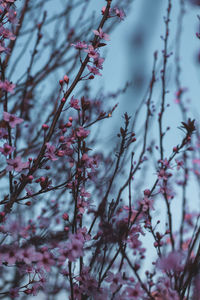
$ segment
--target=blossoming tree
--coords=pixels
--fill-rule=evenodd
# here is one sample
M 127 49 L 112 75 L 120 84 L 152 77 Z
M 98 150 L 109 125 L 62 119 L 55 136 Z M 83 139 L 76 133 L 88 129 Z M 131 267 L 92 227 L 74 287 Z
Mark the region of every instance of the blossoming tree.
M 106 0 L 98 16 L 98 23 L 88 10 L 91 1 L 61 1 L 61 12 L 51 16 L 48 10 L 51 1 L 11 0 L 0 0 L 0 77 L 1 114 L 0 130 L 0 299 L 28 299 L 33 296 L 48 299 L 122 299 L 155 299 L 199 299 L 200 287 L 200 242 L 199 207 L 193 212 L 190 206 L 191 198 L 190 177 L 199 189 L 199 160 L 200 139 L 198 124 L 185 107 L 184 97 L 186 89 L 182 87 L 180 61 L 176 60 L 175 68 L 176 78 L 176 97 L 174 105 L 179 105 L 182 121 L 173 148 L 168 150 L 165 139 L 168 134 L 169 126 L 165 127 L 165 118 L 167 114 L 168 98 L 168 63 L 172 55 L 169 49 L 170 29 L 170 19 L 173 8 L 171 0 L 167 0 L 164 20 L 163 49 L 154 53 L 152 72 L 148 87 L 148 93 L 135 112 L 124 113 L 123 125 L 117 129 L 116 134 L 118 141 L 109 152 L 101 138 L 101 132 L 104 122 L 112 122 L 112 116 L 117 106 L 115 99 L 117 95 L 125 92 L 126 88 L 108 95 L 102 92 L 94 96 L 92 92 L 92 82 L 97 81 L 103 74 L 103 49 L 112 45 L 111 33 L 113 28 L 125 18 L 125 12 L 130 7 L 131 1 Z M 155 87 L 161 87 L 161 97 L 157 107 L 152 103 Z M 184 14 L 184 0 L 180 4 L 180 17 L 179 32 Z M 142 111 L 143 119 L 142 129 L 137 127 L 138 117 Z M 175 49 L 177 59 L 181 53 L 178 42 Z M 157 125 L 155 135 L 150 129 L 153 124 Z M 177 200 L 178 206 L 173 210 L 173 203 Z M 159 204 L 164 208 L 160 215 Z M 192 0 L 193 5 L 200 4 Z M 195 36 L 199 39 L 200 31 Z M 180 221 L 176 220 L 178 213 Z

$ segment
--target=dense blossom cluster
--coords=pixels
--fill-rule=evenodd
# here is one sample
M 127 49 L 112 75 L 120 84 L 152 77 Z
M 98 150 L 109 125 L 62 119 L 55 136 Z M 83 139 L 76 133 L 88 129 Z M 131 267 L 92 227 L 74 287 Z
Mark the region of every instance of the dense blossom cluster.
M 192 175 L 199 185 L 200 175 L 199 162 L 200 138 L 197 122 L 188 117 L 183 104 L 183 98 L 187 89 L 178 86 L 174 105 L 179 105 L 183 120 L 180 127 L 183 136 L 169 151 L 165 151 L 165 137 L 170 129 L 163 130 L 163 116 L 166 112 L 166 73 L 168 60 L 172 56 L 168 52 L 169 26 L 172 3 L 168 0 L 165 22 L 164 50 L 161 57 L 161 78 L 156 74 L 158 54 L 154 53 L 154 63 L 147 98 L 141 107 L 147 110 L 142 134 L 135 125 L 139 110 L 132 119 L 126 112 L 123 118 L 124 123 L 117 132 L 117 143 L 108 154 L 102 149 L 101 132 L 100 127 L 104 119 L 110 120 L 117 106 L 112 100 L 117 96 L 101 94 L 97 97 L 91 96 L 89 85 L 96 75 L 102 76 L 104 59 L 101 55 L 106 44 L 110 39 L 104 24 L 124 20 L 125 16 L 123 9 L 112 5 L 112 0 L 107 0 L 107 5 L 101 9 L 102 18 L 97 28 L 89 26 L 92 40 L 83 41 L 73 27 L 69 28 L 67 49 L 73 53 L 75 61 L 72 68 L 79 68 L 73 80 L 70 72 L 57 82 L 51 96 L 53 104 L 48 99 L 43 106 L 42 100 L 33 104 L 41 94 L 40 82 L 62 64 L 62 49 L 55 50 L 51 39 L 42 45 L 50 45 L 52 52 L 48 64 L 32 77 L 35 58 L 40 51 L 40 44 L 44 37 L 42 31 L 46 21 L 46 11 L 43 16 L 42 22 L 34 26 L 37 36 L 30 63 L 24 75 L 14 84 L 6 76 L 12 54 L 15 48 L 15 40 L 19 38 L 24 15 L 35 9 L 43 8 L 44 3 L 38 7 L 26 0 L 20 7 L 19 12 L 21 23 L 17 20 L 16 7 L 18 0 L 0 0 L 0 50 L 1 54 L 0 73 L 0 91 L 2 110 L 0 125 L 0 274 L 0 299 L 14 299 L 31 296 L 39 297 L 43 294 L 54 299 L 61 299 L 62 292 L 71 300 L 95 299 L 120 300 L 164 300 L 198 299 L 200 291 L 200 239 L 199 211 L 192 211 L 187 200 L 188 182 Z M 155 83 L 161 83 L 162 99 L 158 112 L 153 105 L 152 98 Z M 174 219 L 178 216 L 173 211 L 172 206 L 175 200 L 180 197 L 180 190 L 183 196 L 179 202 L 181 221 L 175 231 Z M 150 117 L 158 121 L 159 134 L 154 142 L 150 131 Z M 158 203 L 162 203 L 165 217 L 159 215 Z M 57 54 L 61 62 L 52 63 Z M 152 164 L 154 168 L 146 183 L 146 174 L 152 171 Z M 70 14 L 73 7 L 67 7 L 66 13 Z M 75 88 L 82 84 L 83 88 L 78 92 Z M 41 110 L 36 118 L 38 102 Z M 107 99 L 111 100 L 112 106 L 107 106 Z

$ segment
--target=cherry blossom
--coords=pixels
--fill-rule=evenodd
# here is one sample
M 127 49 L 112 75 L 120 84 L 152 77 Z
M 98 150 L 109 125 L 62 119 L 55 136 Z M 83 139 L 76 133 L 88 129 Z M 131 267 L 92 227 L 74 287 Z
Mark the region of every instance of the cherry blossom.
M 4 111 L 3 114 L 3 119 L 7 122 L 8 122 L 11 128 L 13 128 L 17 125 L 22 123 L 24 120 L 21 118 L 17 117 L 14 115 Z
M 92 45 L 89 45 L 87 50 L 83 50 L 86 52 L 87 52 L 89 57 L 95 59 L 97 59 L 99 56 L 99 54 Z
M 109 41 L 110 40 L 109 35 L 103 32 L 102 28 L 99 28 L 99 30 L 93 30 L 94 34 L 98 36 L 99 36 L 100 39 L 105 39 L 103 40 Z
M 37 256 L 38 261 L 37 266 L 42 269 L 44 268 L 48 273 L 50 271 L 52 266 L 54 265 L 54 261 L 53 257 L 51 253 L 47 251 L 42 252 L 44 253 L 37 254 L 38 258 Z
M 83 139 L 85 138 L 89 135 L 90 131 L 89 130 L 85 130 L 81 125 L 76 131 L 76 135 L 80 138 L 84 138 Z
M 8 164 L 6 169 L 8 170 L 6 171 L 13 171 L 20 172 L 24 169 L 27 169 L 29 166 L 29 162 L 23 162 L 22 163 L 21 158 L 22 157 L 18 156 L 14 159 L 7 159 L 7 164 Z
M 83 252 L 84 240 L 81 234 L 73 234 L 69 236 L 69 240 L 66 245 L 67 249 L 67 256 L 69 260 L 70 261 L 74 261 L 78 258 L 80 258 L 83 254 Z
M 91 73 L 95 75 L 97 75 L 102 76 L 101 72 L 100 74 L 97 68 L 89 66 L 88 64 L 87 67 L 90 72 Z
M 72 47 L 73 45 L 76 49 L 81 50 L 87 48 L 87 44 L 84 42 L 78 42 L 75 44 L 71 44 Z
M 74 98 L 74 97 L 73 95 L 70 101 L 70 106 L 75 109 L 78 110 L 80 110 L 79 100 Z
M 54 161 L 58 160 L 58 158 L 55 154 L 55 152 L 56 150 L 54 145 L 50 145 L 50 143 L 46 143 L 46 148 L 45 157 L 49 158 L 50 160 Z
M 120 9 L 116 7 L 115 6 L 114 11 L 116 15 L 116 16 L 120 18 L 120 20 L 124 20 L 125 16 L 125 14 L 123 10 L 124 9 Z
M 0 151 L 3 155 L 8 156 L 9 155 L 14 151 L 15 147 L 10 146 L 10 145 L 6 143 L 3 145 L 3 149 L 2 147 L 0 147 Z

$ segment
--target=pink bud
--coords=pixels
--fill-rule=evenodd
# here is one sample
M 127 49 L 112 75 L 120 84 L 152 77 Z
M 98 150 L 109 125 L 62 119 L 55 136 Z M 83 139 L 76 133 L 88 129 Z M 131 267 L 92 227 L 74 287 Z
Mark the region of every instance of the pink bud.
M 63 220 L 67 221 L 69 219 L 69 215 L 66 213 L 65 212 L 62 216 Z
M 65 137 L 64 136 L 60 136 L 59 141 L 59 142 L 63 142 L 65 139 Z
M 31 175 L 28 176 L 28 181 L 31 182 L 32 182 L 33 178 L 33 176 Z
M 45 177 L 41 176 L 43 177 L 40 177 L 40 182 L 45 182 Z
M 64 77 L 64 81 L 68 84 L 69 82 L 69 78 L 66 74 Z
M 42 127 L 42 129 L 46 131 L 47 129 L 48 131 L 49 127 L 47 124 L 43 124 Z

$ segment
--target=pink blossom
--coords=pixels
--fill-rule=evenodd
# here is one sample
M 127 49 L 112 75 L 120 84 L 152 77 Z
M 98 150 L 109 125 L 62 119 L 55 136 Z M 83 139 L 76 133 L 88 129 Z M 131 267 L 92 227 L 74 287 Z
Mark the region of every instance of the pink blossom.
M 102 76 L 101 72 L 100 74 L 97 68 L 89 66 L 88 64 L 87 67 L 90 72 L 91 73 L 95 75 L 99 75 Z
M 184 167 L 184 162 L 182 161 L 180 161 L 176 159 L 175 160 L 177 164 L 177 170 L 179 170 L 179 169 Z
M 70 106 L 77 110 L 80 110 L 79 100 L 74 98 L 73 95 L 70 101 Z
M 110 282 L 111 283 L 110 288 L 113 294 L 118 288 L 119 288 L 119 286 L 124 284 L 124 280 L 123 279 L 121 273 L 117 273 L 115 274 L 111 272 L 108 272 L 108 275 L 105 281 L 108 282 Z
M 8 30 L 10 29 L 4 28 L 2 25 L 0 28 L 0 35 L 2 35 L 4 39 L 5 38 L 12 40 L 15 40 L 16 38 L 12 32 L 10 31 Z
M 12 83 L 7 80 L 3 81 L 0 81 L 0 88 L 4 90 L 5 91 L 9 92 L 13 94 L 14 92 L 15 84 Z
M 100 57 L 100 55 L 98 58 L 94 59 L 94 62 L 93 62 L 95 66 L 99 69 L 103 69 L 103 66 L 102 65 L 105 59 Z
M 21 157 L 19 156 L 14 159 L 7 159 L 7 163 L 8 165 L 6 169 L 8 171 L 13 171 L 20 172 L 24 169 L 27 169 L 29 166 L 29 162 L 22 163 L 24 162 L 21 161 Z
M 36 256 L 35 247 L 31 246 L 31 247 L 23 249 L 20 249 L 18 253 L 18 259 L 22 261 L 26 264 L 30 264 L 35 260 Z
M 125 14 L 123 10 L 124 9 L 120 9 L 116 7 L 115 9 L 114 7 L 114 11 L 116 15 L 116 16 L 120 18 L 120 20 L 124 20 Z
M 168 254 L 169 255 L 158 260 L 157 264 L 158 268 L 167 272 L 168 271 L 181 272 L 184 268 L 184 258 L 182 253 L 178 252 L 172 252 Z
M 86 209 L 89 205 L 89 202 L 87 201 L 82 200 L 84 199 L 78 199 L 78 203 L 77 206 L 78 210 L 82 215 L 85 211 L 85 207 Z
M 14 151 L 15 147 L 10 146 L 10 145 L 6 143 L 3 145 L 3 149 L 2 147 L 0 147 L 0 151 L 3 155 L 8 156 L 9 155 Z
M 37 264 L 38 267 L 43 269 L 44 268 L 48 273 L 51 269 L 51 268 L 55 263 L 53 259 L 53 257 L 51 253 L 47 251 L 44 251 L 40 257 L 39 255 L 39 260 Z
M 71 44 L 72 47 L 73 45 L 76 49 L 81 50 L 85 48 L 87 48 L 87 44 L 84 42 L 80 42 L 82 41 L 78 42 L 75 44 Z
M 79 127 L 76 132 L 76 135 L 80 138 L 85 138 L 89 135 L 90 131 L 89 130 L 85 130 L 83 127 Z
M 103 299 L 102 294 L 102 290 L 100 289 L 98 289 L 98 284 L 97 280 L 92 277 L 89 272 L 89 268 L 84 267 L 81 273 L 81 275 L 76 279 L 82 284 L 80 285 L 82 293 L 86 294 L 87 296 L 91 296 L 96 300 L 96 299 Z M 99 298 L 98 297 L 98 296 L 102 296 Z
M 49 144 L 51 143 L 46 143 L 46 148 L 45 157 L 47 157 L 51 160 L 54 161 L 58 160 L 58 159 L 55 154 L 55 146 L 51 145 Z
M 133 249 L 139 249 L 142 244 L 140 240 L 139 242 L 139 234 L 133 234 L 135 235 L 131 235 L 128 240 L 129 244 L 129 246 Z
M 144 199 L 139 203 L 141 203 L 143 212 L 145 212 L 149 209 L 154 209 L 153 206 L 153 204 L 154 200 L 149 198 L 150 197 L 144 197 Z
M 167 173 L 164 169 L 160 169 L 160 171 L 158 173 L 158 177 L 161 181 L 163 179 L 164 180 L 168 180 L 168 177 L 172 176 L 169 174 L 171 173 Z
M 171 284 L 169 278 L 159 277 L 158 279 L 156 295 L 156 299 L 157 297 L 161 297 L 157 299 L 159 300 L 163 299 L 176 300 L 180 300 L 180 298 L 175 290 L 172 289 Z
M 83 250 L 84 240 L 82 235 L 80 234 L 71 234 L 68 241 L 66 247 L 67 245 L 67 256 L 69 260 L 70 261 L 74 261 L 78 258 L 80 258 L 83 254 Z
M 93 30 L 94 34 L 98 36 L 99 36 L 100 39 L 105 39 L 103 40 L 109 41 L 110 40 L 109 35 L 103 32 L 102 28 L 99 28 L 98 32 L 97 30 Z
M 83 197 L 90 198 L 91 196 L 91 194 L 87 192 L 86 191 L 84 187 L 83 188 L 82 186 L 80 195 Z
M 142 297 L 143 295 L 143 291 L 141 290 L 140 283 L 138 283 L 134 286 L 136 287 L 127 287 L 126 291 L 130 300 L 138 300 L 144 298 Z
M 10 265 L 12 265 L 16 263 L 17 257 L 17 252 L 15 248 L 11 247 L 7 248 L 7 246 L 4 250 L 4 247 L 1 252 L 1 260 L 2 262 L 6 262 Z
M 24 120 L 21 118 L 16 117 L 16 116 L 11 114 L 4 111 L 3 114 L 3 119 L 7 122 L 8 122 L 10 127 L 13 128 L 18 124 L 21 124 Z
M 87 50 L 83 50 L 86 52 L 87 52 L 89 57 L 95 59 L 97 59 L 99 56 L 98 52 L 96 51 L 92 45 L 89 45 Z

